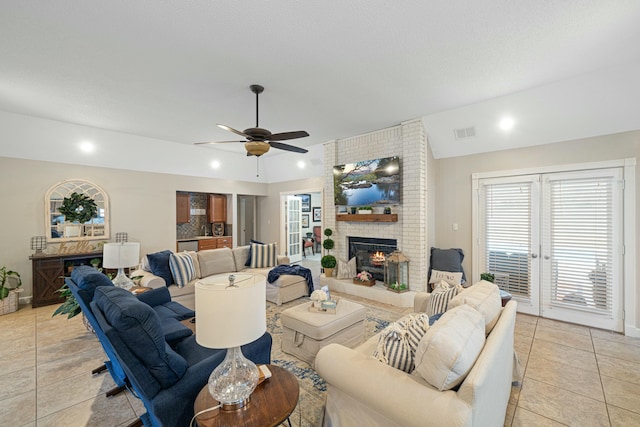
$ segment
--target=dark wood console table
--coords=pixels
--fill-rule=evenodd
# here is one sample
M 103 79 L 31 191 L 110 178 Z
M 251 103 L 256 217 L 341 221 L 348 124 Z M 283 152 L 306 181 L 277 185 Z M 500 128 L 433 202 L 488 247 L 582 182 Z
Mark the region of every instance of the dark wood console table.
M 90 265 L 91 260 L 97 258 L 102 259 L 103 255 L 102 251 L 97 252 L 78 254 L 53 254 L 33 255 L 29 257 L 32 262 L 33 291 L 32 307 L 39 307 L 64 302 L 64 298 L 60 297 L 60 293 L 56 292 L 64 283 L 64 277 L 70 274 L 66 267 L 70 266 L 85 265 Z

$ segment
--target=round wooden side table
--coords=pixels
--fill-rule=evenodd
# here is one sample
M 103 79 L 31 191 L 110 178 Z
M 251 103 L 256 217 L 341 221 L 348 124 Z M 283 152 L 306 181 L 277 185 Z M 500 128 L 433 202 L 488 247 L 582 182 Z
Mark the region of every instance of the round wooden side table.
M 245 407 L 232 411 L 216 410 L 199 415 L 196 419 L 198 427 L 235 426 L 257 427 L 276 426 L 287 420 L 297 405 L 299 397 L 299 385 L 295 376 L 287 370 L 275 365 L 267 365 L 272 374 L 270 378 L 259 384 L 251 395 L 251 400 Z M 208 385 L 205 385 L 196 398 L 194 405 L 194 413 L 216 406 L 218 402 L 211 396 L 208 390 Z

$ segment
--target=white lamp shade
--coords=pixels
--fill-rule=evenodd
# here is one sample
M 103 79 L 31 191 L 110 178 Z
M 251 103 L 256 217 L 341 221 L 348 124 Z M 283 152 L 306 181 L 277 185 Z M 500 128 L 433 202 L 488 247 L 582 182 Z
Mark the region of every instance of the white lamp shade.
M 103 245 L 103 267 L 108 268 L 126 268 L 134 266 L 138 264 L 139 260 L 140 246 L 140 242 L 124 242 L 122 243 L 108 243 Z
M 228 287 L 228 275 L 224 275 L 199 281 L 195 285 L 196 331 L 196 342 L 202 346 L 217 349 L 236 347 L 252 342 L 262 336 L 266 330 L 266 278 L 261 275 L 234 273 L 236 287 Z

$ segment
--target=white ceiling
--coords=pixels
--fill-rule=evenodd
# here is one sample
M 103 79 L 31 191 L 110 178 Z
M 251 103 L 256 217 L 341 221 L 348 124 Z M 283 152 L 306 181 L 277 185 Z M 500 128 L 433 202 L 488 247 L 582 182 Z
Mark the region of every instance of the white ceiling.
M 371 0 L 307 2 L 290 0 L 162 1 L 33 0 L 0 2 L 0 110 L 123 133 L 188 145 L 179 147 L 191 156 L 208 156 L 220 149 L 244 153 L 241 143 L 193 148 L 196 141 L 237 139 L 214 125 L 219 122 L 241 130 L 255 125 L 255 99 L 248 86 L 256 82 L 267 88 L 260 99 L 260 126 L 275 132 L 307 129 L 311 136 L 290 143 L 306 147 L 395 125 L 422 116 L 435 157 L 441 158 L 640 128 L 636 102 L 640 94 L 640 0 L 491 0 L 405 1 Z M 517 125 L 509 137 L 496 133 L 495 121 L 505 112 L 514 116 Z M 453 128 L 475 126 L 477 138 L 463 142 L 454 140 Z M 279 152 L 271 149 L 264 161 Z M 36 158 L 37 146 L 29 147 Z

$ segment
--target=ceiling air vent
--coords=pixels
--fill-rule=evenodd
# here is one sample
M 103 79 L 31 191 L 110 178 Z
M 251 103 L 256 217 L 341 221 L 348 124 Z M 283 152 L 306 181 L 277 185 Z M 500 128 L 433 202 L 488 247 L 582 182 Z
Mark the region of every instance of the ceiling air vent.
M 455 129 L 454 130 L 455 139 L 459 140 L 468 138 L 473 137 L 476 135 L 475 127 L 472 126 L 470 127 Z

